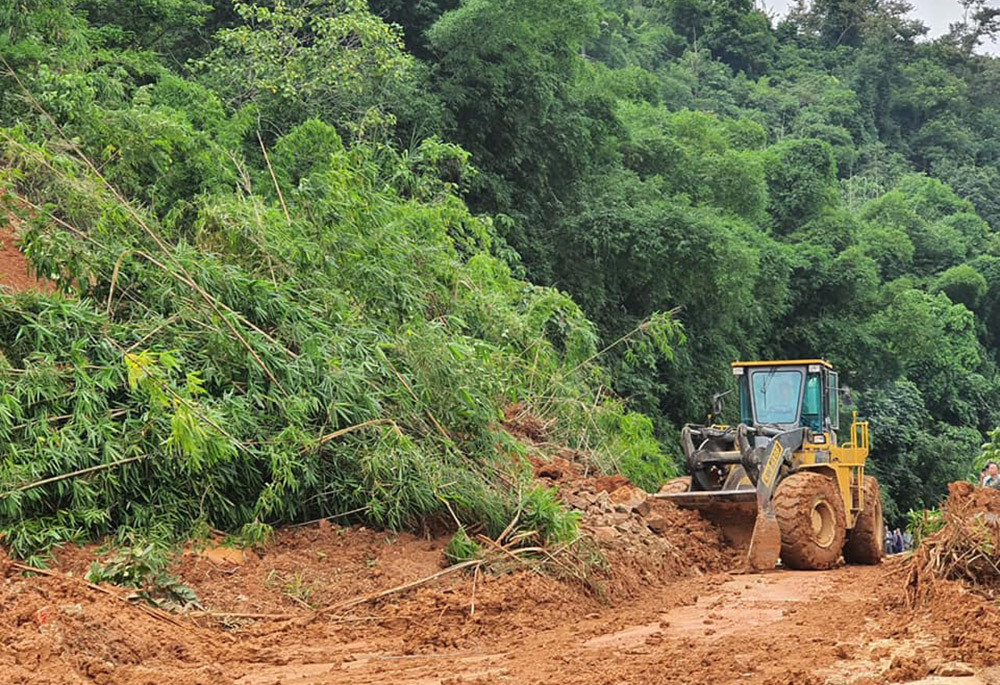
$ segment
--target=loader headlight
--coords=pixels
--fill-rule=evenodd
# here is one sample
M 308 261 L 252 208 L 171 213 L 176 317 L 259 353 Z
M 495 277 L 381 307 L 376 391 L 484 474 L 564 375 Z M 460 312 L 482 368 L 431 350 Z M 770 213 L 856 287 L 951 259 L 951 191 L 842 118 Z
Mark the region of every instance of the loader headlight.
M 813 444 L 825 444 L 826 442 L 826 437 L 823 435 L 816 435 L 818 436 L 814 436 L 812 440 Z

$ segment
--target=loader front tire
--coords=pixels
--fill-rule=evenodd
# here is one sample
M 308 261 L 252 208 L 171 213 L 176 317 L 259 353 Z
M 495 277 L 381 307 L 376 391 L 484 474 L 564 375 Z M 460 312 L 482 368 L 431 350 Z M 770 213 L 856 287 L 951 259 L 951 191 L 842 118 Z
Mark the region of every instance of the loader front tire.
M 879 484 L 874 476 L 864 476 L 864 508 L 857 518 L 854 527 L 848 534 L 843 553 L 845 561 L 850 564 L 877 565 L 884 556 L 884 536 L 882 503 Z
M 671 494 L 684 493 L 689 491 L 691 487 L 692 479 L 689 475 L 672 479 L 668 481 L 660 488 L 659 493 L 662 494 Z
M 831 568 L 838 562 L 843 548 L 846 534 L 846 518 L 841 494 L 833 477 L 809 471 L 793 474 L 779 484 L 773 502 L 781 535 L 781 559 L 784 565 L 792 569 L 809 570 L 819 570 Z

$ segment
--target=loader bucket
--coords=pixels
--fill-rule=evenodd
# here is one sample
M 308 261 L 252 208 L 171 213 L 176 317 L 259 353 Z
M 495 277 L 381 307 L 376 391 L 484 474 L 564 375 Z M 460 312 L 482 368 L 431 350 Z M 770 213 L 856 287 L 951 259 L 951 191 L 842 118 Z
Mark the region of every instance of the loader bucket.
M 780 533 L 774 512 L 758 508 L 758 495 L 755 489 L 742 489 L 658 494 L 653 497 L 672 502 L 680 508 L 696 510 L 704 518 L 718 527 L 729 544 L 746 553 L 748 566 L 753 570 L 765 570 L 773 568 L 777 564 L 780 553 Z

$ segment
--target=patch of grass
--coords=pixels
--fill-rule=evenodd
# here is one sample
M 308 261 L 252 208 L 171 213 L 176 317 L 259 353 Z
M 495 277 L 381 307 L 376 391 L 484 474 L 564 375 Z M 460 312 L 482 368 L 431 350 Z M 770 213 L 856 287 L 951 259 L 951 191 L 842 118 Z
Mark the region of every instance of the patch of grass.
M 469 560 L 482 559 L 484 555 L 482 547 L 470 538 L 464 527 L 458 529 L 449 542 L 445 550 L 445 556 L 450 563 L 458 563 Z

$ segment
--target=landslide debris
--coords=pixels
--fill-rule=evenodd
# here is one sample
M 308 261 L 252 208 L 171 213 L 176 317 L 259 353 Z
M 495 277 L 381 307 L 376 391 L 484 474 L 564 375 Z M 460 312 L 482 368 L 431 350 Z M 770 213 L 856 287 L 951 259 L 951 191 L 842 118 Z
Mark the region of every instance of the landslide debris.
M 911 601 L 918 601 L 921 595 L 933 591 L 935 580 L 940 579 L 959 581 L 993 598 L 1000 589 L 1000 491 L 990 488 L 978 488 L 967 482 L 954 482 L 949 485 L 949 497 L 943 506 L 944 524 L 938 531 L 923 539 L 912 559 L 908 588 Z
M 555 485 L 563 502 L 581 513 L 581 530 L 595 541 L 609 563 L 614 587 L 620 591 L 633 591 L 641 583 L 658 584 L 695 575 L 731 570 L 737 566 L 735 551 L 726 544 L 719 531 L 695 512 L 680 509 L 670 503 L 653 499 L 622 476 L 602 476 L 590 474 L 585 465 L 573 460 L 574 453 L 566 452 L 547 461 L 535 460 L 535 477 Z
M 949 659 L 991 666 L 1000 662 L 996 647 L 996 636 L 1000 634 L 1000 615 L 994 603 L 1000 588 L 1000 491 L 988 488 L 979 488 L 968 482 L 954 482 L 949 485 L 949 496 L 942 506 L 944 524 L 940 529 L 922 540 L 901 579 L 900 593 L 905 595 L 905 606 L 921 619 L 926 632 L 938 636 L 946 647 L 945 656 Z

